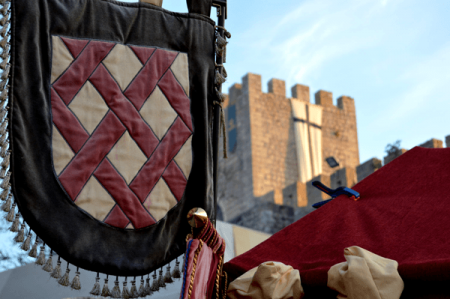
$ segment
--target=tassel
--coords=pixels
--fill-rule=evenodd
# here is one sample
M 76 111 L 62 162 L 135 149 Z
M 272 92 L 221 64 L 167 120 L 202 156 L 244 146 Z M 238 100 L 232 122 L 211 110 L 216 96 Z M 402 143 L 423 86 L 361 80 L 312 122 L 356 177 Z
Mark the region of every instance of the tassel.
M 119 285 L 118 276 L 116 276 L 115 286 L 113 288 L 111 292 L 111 297 L 114 298 L 121 298 L 121 293 Z
M 125 277 L 125 281 L 123 283 L 122 298 L 125 299 L 129 299 L 130 297 L 130 293 L 127 287 L 127 277 Z
M 8 27 L 6 26 L 5 26 L 1 29 L 0 34 L 0 36 L 3 37 L 5 37 L 7 35 L 8 31 Z
M 156 292 L 159 290 L 159 283 L 158 283 L 156 271 L 155 271 L 153 275 L 152 274 L 153 280 L 153 281 L 152 285 L 150 289 L 151 291 Z
M 58 258 L 57 265 L 54 269 L 50 276 L 57 279 L 61 278 L 61 266 L 60 255 Z
M 8 141 L 6 142 L 5 143 L 1 145 L 0 156 L 0 157 L 5 158 L 8 151 L 8 147 L 9 143 Z M 8 186 L 8 184 L 7 184 L 4 186 Z M 1 187 L 4 189 L 6 188 Z M 3 186 L 3 183 L 2 184 Z
M 8 37 L 3 38 L 0 42 L 0 46 L 3 50 L 5 48 L 7 43 L 8 43 Z M 0 9 L 0 11 L 1 13 L 2 9 Z
M 5 69 L 1 75 L 0 79 L 5 80 L 9 77 L 10 67 L 11 69 L 10 64 L 8 64 Z M 9 44 L 6 44 L 8 45 L 4 48 L 4 52 L 8 47 L 9 50 Z
M 34 244 L 31 250 L 28 255 L 29 256 L 35 258 L 37 257 L 37 247 L 39 243 L 39 240 L 37 236 L 36 235 L 36 239 Z
M 71 289 L 74 290 L 79 290 L 81 289 L 80 276 L 79 278 L 80 274 L 78 266 L 77 269 L 76 274 L 72 281 L 71 285 Z
M 158 283 L 159 287 L 161 288 L 165 288 L 166 286 L 165 281 L 164 283 L 163 272 L 163 268 L 161 268 L 159 272 Z
M 6 176 L 3 180 L 0 186 L 3 189 L 7 189 L 9 187 L 9 183 L 11 174 L 11 172 L 8 172 Z M 6 157 L 6 153 L 5 151 L 5 155 Z
M 69 286 L 70 283 L 69 278 L 69 274 L 70 270 L 69 267 L 69 263 L 67 263 L 67 268 L 65 274 L 59 279 L 58 283 L 61 285 L 66 287 Z
M 13 223 L 9 230 L 12 232 L 17 232 L 19 231 L 20 219 L 20 213 L 17 213 L 16 215 Z
M 0 58 L 2 58 L 4 60 L 8 58 L 9 56 L 10 44 L 7 44 L 7 47 L 5 48 L 0 56 Z M 3 80 L 3 75 L 2 78 Z
M 24 240 L 24 236 L 25 224 L 22 224 L 21 227 L 20 231 L 18 233 L 14 239 L 14 241 L 18 243 L 22 243 Z
M 53 249 L 50 253 L 50 255 L 45 264 L 43 267 L 43 270 L 47 272 L 52 273 L 53 271 L 53 266 L 52 259 Z
M 174 282 L 171 276 L 170 265 L 169 263 L 167 266 L 166 273 L 164 277 L 164 282 L 167 284 L 173 283 Z
M 222 75 L 216 68 L 215 75 L 215 83 L 216 85 L 220 85 L 226 81 L 226 78 L 222 76 Z
M 219 32 L 216 31 L 215 35 L 216 37 L 217 45 L 221 48 L 225 47 L 228 43 L 225 38 L 222 37 Z
M 177 257 L 176 259 L 176 263 L 174 269 L 172 273 L 172 277 L 175 279 L 177 279 L 181 278 L 181 273 L 179 267 L 179 262 Z
M 8 81 L 6 80 L 0 80 L 0 90 L 4 90 L 5 86 L 7 86 L 6 84 Z M 3 52 L 2 54 L 4 54 Z M 0 56 L 1 58 L 1 54 Z M 9 87 L 9 84 L 8 86 Z
M 9 222 L 13 222 L 14 220 L 15 207 L 16 205 L 14 202 L 6 217 L 6 220 Z
M 9 119 L 7 117 L 2 123 L 0 126 L 0 134 L 4 135 L 5 133 L 6 135 L 6 130 L 8 123 Z M 5 166 L 5 162 L 2 162 L 1 166 Z M 9 163 L 9 158 L 8 161 Z
M 0 121 L 3 122 L 3 119 L 4 121 L 6 114 L 7 116 L 7 112 L 9 108 L 7 106 L 5 109 L 5 107 L 1 109 L 0 112 Z M 4 144 L 2 144 L 2 147 L 4 147 Z
M 217 98 L 218 98 L 220 102 L 223 102 L 225 98 L 223 94 L 216 88 L 215 89 Z
M 1 208 L 4 212 L 9 212 L 11 209 L 11 197 L 12 197 L 10 193 L 5 203 L 4 202 Z M 13 207 L 15 207 L 15 204 L 13 204 Z
M 0 20 L 0 26 L 4 26 L 9 23 L 9 19 L 8 21 L 9 16 L 5 16 L 1 19 Z
M 0 199 L 3 201 L 5 201 L 7 197 L 9 192 L 9 188 L 11 185 L 9 184 L 8 188 L 7 188 L 2 191 L 0 195 Z
M 9 7 L 9 3 L 6 3 L 5 6 L 4 4 L 2 9 L 0 9 L 0 12 L 3 16 L 7 16 L 6 15 L 8 12 Z
M 26 239 L 22 245 L 21 248 L 22 250 L 27 251 L 30 249 L 31 237 L 32 237 L 31 230 L 30 230 Z
M 8 149 L 9 141 L 4 142 L 6 143 L 2 143 L 1 147 L 2 147 L 0 151 L 0 157 L 5 158 L 6 156 L 7 151 L 8 153 Z M 3 185 L 7 187 L 8 187 L 9 179 L 8 177 L 8 183 L 4 184 L 3 183 L 2 181 L 2 186 L 0 186 L 1 187 L 4 189 L 7 189 L 2 187 Z
M 4 80 L 5 80 L 9 77 L 10 67 L 11 69 L 10 64 L 8 64 L 5 69 L 1 75 L 1 79 Z M 4 52 L 7 49 L 9 49 L 9 44 L 6 44 L 8 45 L 4 48 Z
M 98 271 L 97 273 L 96 281 L 95 283 L 92 290 L 90 292 L 91 295 L 96 296 L 100 296 L 101 294 L 101 289 L 99 281 L 100 281 L 99 275 Z
M 150 274 L 148 274 L 148 277 L 146 279 L 146 285 L 144 290 L 145 292 L 144 297 L 148 295 L 152 295 L 153 293 L 152 286 L 150 286 Z
M 139 289 L 139 297 L 145 297 L 147 295 L 146 292 L 146 288 L 144 286 L 144 280 L 142 275 L 141 277 L 141 281 L 140 279 L 141 283 Z
M 4 144 L 5 141 L 7 137 L 7 134 L 2 134 L 0 138 L 0 144 Z M 2 94 L 4 93 L 6 89 L 0 94 L 0 100 L 2 100 L 1 98 L 1 94 Z
M 139 298 L 139 293 L 136 286 L 136 278 L 135 276 L 133 281 L 131 281 L 132 286 L 130 290 L 130 298 Z
M 108 274 L 106 279 L 105 277 L 104 285 L 101 293 L 102 298 L 103 297 L 110 297 L 111 295 L 111 293 L 109 289 L 108 282 Z
M 0 178 L 2 178 L 2 180 L 5 176 L 7 169 L 8 168 L 1 168 L 0 171 Z
M 45 244 L 40 247 L 40 252 L 38 257 L 36 261 L 35 260 L 35 264 L 40 265 L 44 265 L 45 261 Z

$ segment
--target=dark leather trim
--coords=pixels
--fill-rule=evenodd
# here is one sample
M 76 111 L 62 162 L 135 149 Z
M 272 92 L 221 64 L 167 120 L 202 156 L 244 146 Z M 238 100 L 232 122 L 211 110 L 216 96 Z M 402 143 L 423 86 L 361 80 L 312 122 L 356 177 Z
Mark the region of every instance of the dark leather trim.
M 102 0 L 13 0 L 12 5 L 12 73 L 10 93 L 10 127 L 11 149 L 12 190 L 24 219 L 43 241 L 65 260 L 82 268 L 112 275 L 131 276 L 146 274 L 162 266 L 185 251 L 185 235 L 191 231 L 185 217 L 192 207 L 203 207 L 213 219 L 213 197 L 211 127 L 212 109 L 210 104 L 214 98 L 214 21 L 202 15 L 173 13 L 146 3 L 126 3 Z M 77 207 L 68 196 L 56 177 L 52 163 L 52 123 L 50 90 L 51 52 L 51 34 L 74 38 L 93 39 L 132 45 L 153 46 L 188 53 L 191 107 L 194 132 L 192 143 L 194 156 L 192 169 L 183 198 L 166 216 L 155 225 L 133 231 L 112 227 L 95 219 Z

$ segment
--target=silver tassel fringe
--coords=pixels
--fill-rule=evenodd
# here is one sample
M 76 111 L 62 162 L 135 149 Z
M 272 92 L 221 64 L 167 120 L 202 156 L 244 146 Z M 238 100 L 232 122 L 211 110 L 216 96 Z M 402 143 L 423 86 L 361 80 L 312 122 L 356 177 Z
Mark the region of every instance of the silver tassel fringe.
M 44 265 L 45 261 L 45 244 L 40 247 L 40 252 L 38 258 L 36 259 L 35 264 L 40 265 Z
M 127 277 L 125 277 L 125 281 L 123 283 L 122 298 L 125 299 L 129 299 L 130 297 L 130 293 L 127 287 Z
M 164 280 L 165 284 L 169 284 L 174 282 L 171 276 L 170 265 L 169 263 L 167 266 L 167 270 L 165 276 L 164 275 Z
M 2 168 L 4 167 L 0 168 L 0 178 L 2 178 L 2 180 L 5 176 L 7 169 L 8 168 Z
M 142 275 L 140 282 L 141 282 L 139 289 L 139 297 L 145 297 L 146 295 L 145 290 L 146 292 L 146 289 L 144 285 L 144 280 Z
M 132 286 L 130 290 L 130 298 L 139 298 L 139 293 L 136 286 L 136 279 L 135 277 L 133 281 L 131 281 Z
M 5 26 L 1 29 L 0 34 L 0 36 L 4 38 L 7 34 L 8 32 L 8 28 L 9 27 Z
M 52 258 L 53 252 L 51 251 L 50 255 L 42 269 L 47 272 L 52 273 L 53 271 L 53 267 Z
M 58 283 L 61 285 L 66 287 L 69 286 L 70 282 L 69 280 L 69 276 L 70 268 L 69 270 L 69 265 L 68 263 L 67 268 L 65 274 L 59 279 Z
M 118 277 L 116 277 L 116 281 L 113 283 L 115 284 L 111 292 L 111 297 L 114 298 L 121 298 L 121 293 L 119 284 Z
M 8 188 L 4 189 L 1 193 L 0 195 L 0 199 L 3 201 L 5 201 L 8 195 L 9 191 L 9 189 L 10 185 L 9 184 Z
M 146 285 L 144 290 L 145 292 L 144 297 L 148 295 L 152 295 L 153 293 L 152 286 L 150 286 L 150 274 L 149 274 L 146 280 Z
M 22 250 L 27 251 L 30 249 L 30 245 L 32 236 L 31 231 L 28 234 L 28 235 L 26 239 L 23 243 L 21 247 Z
M 9 183 L 11 174 L 11 172 L 8 172 L 4 179 L 3 180 L 0 186 L 3 189 L 7 189 L 9 187 Z M 5 155 L 6 157 L 6 153 L 5 151 Z
M 17 235 L 15 236 L 14 241 L 18 243 L 22 243 L 24 240 L 24 234 L 25 228 L 25 224 L 23 224 L 22 223 L 21 228 Z
M 39 240 L 37 236 L 36 235 L 36 239 L 34 244 L 31 250 L 28 255 L 29 256 L 35 258 L 37 257 L 37 249 L 39 242 Z
M 226 46 L 228 43 L 228 41 L 220 35 L 220 33 L 216 31 L 215 33 L 217 45 L 222 48 Z
M 1 79 L 4 80 L 6 80 L 8 78 L 11 66 L 9 65 L 11 64 L 8 64 L 5 69 L 1 75 Z M 4 49 L 4 51 L 7 49 L 9 49 L 9 45 L 8 43 Z M 2 54 L 4 54 L 3 52 Z
M 159 272 L 158 283 L 158 284 L 160 288 L 165 288 L 166 286 L 165 281 L 164 283 L 163 273 L 163 269 L 161 268 Z
M 97 274 L 96 281 L 95 283 L 92 290 L 90 292 L 91 295 L 96 296 L 100 296 L 101 294 L 100 279 L 98 271 Z
M 0 13 L 4 16 L 6 16 L 8 12 L 9 7 L 9 3 L 5 3 L 7 4 L 3 5 L 2 9 L 0 9 Z
M 56 279 L 62 278 L 61 277 L 61 264 L 60 257 L 58 257 L 57 265 L 54 269 L 50 276 Z
M 11 196 L 12 198 L 11 194 L 10 194 L 7 199 L 6 202 L 4 202 L 1 208 L 4 212 L 9 212 L 11 209 Z M 15 207 L 14 203 L 13 206 Z
M 3 49 L 5 49 L 8 42 L 8 37 L 4 38 L 0 41 L 0 47 Z M 3 9 L 0 9 L 0 13 L 2 10 Z
M 4 81 L 0 81 L 0 90 L 4 90 L 4 88 L 8 85 L 6 85 L 8 81 L 6 80 L 2 80 Z
M 5 158 L 8 151 L 8 147 L 9 143 L 8 141 L 6 142 L 5 143 L 1 145 L 0 156 L 0 157 Z M 1 187 L 4 189 L 6 188 Z M 7 187 L 7 184 L 6 185 Z
M 6 220 L 9 222 L 13 222 L 14 220 L 15 207 L 16 205 L 14 202 L 8 213 L 6 217 Z
M 76 270 L 75 276 L 72 281 L 71 285 L 71 289 L 75 290 L 79 290 L 81 289 L 80 274 L 78 266 L 77 268 L 77 272 Z
M 181 278 L 181 273 L 179 268 L 179 264 L 180 264 L 178 260 L 178 257 L 176 260 L 175 266 L 172 273 L 172 278 L 177 279 Z
M 1 135 L 6 134 L 6 130 L 8 123 L 9 119 L 7 117 L 2 124 L 0 126 L 0 133 L 3 134 Z M 6 166 L 5 163 L 6 162 L 2 162 L 1 166 Z M 7 161 L 9 164 L 9 159 Z
M 111 293 L 109 289 L 108 282 L 108 275 L 106 279 L 105 279 L 103 288 L 101 294 L 102 297 L 107 297 L 111 296 Z
M 152 285 L 150 289 L 151 291 L 156 292 L 159 290 L 159 283 L 158 283 L 156 271 L 155 271 L 153 275 L 152 274 L 153 280 L 153 281 Z
M 0 58 L 4 59 L 3 60 L 7 59 L 9 55 L 10 46 L 11 45 L 7 44 L 6 48 L 5 48 L 0 56 Z M 2 78 L 3 80 L 3 75 Z
M 17 213 L 14 220 L 12 225 L 9 230 L 12 232 L 17 232 L 19 231 L 20 221 L 20 213 Z
M 219 70 L 216 69 L 215 74 L 215 83 L 216 85 L 220 85 L 226 81 L 226 78 L 223 76 L 222 75 L 219 71 Z
M 4 88 L 2 92 L 0 94 L 0 101 L 2 102 L 6 100 L 8 93 L 8 89 L 6 88 Z M 7 65 L 3 63 L 7 60 L 3 61 L 4 62 L 0 64 L 0 68 L 2 69 L 6 68 Z

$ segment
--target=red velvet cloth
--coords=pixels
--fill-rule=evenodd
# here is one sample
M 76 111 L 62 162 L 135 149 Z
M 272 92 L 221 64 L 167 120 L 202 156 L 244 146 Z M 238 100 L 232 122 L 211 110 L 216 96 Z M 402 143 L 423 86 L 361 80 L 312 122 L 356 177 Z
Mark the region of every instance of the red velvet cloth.
M 400 274 L 405 282 L 405 290 L 401 298 L 411 297 L 446 298 L 449 293 L 450 283 L 450 149 L 428 149 L 415 147 L 352 187 L 362 195 L 359 201 L 354 201 L 345 196 L 340 196 L 277 233 L 256 247 L 225 264 L 225 270 L 233 279 L 265 261 L 278 261 L 292 266 L 300 271 L 301 279 L 307 297 L 311 298 L 320 293 L 331 295 L 327 287 L 327 272 L 332 265 L 344 261 L 343 249 L 354 244 L 381 256 L 398 261 Z

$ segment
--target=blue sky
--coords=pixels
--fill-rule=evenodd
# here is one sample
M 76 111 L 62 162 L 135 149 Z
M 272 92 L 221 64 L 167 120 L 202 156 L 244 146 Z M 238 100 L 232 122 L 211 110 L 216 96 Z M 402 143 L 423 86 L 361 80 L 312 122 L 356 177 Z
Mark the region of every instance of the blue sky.
M 247 0 L 243 1 L 229 1 L 227 27 L 233 35 L 227 50 L 227 69 L 229 77 L 224 90 L 235 83 L 240 83 L 243 76 L 248 72 L 262 74 L 263 91 L 267 91 L 266 83 L 272 78 L 285 80 L 289 97 L 291 86 L 298 83 L 310 86 L 312 100 L 317 90 L 322 89 L 332 92 L 335 100 L 342 95 L 353 97 L 356 103 L 360 154 L 361 163 L 372 157 L 383 158 L 385 145 L 400 139 L 403 147 L 408 149 L 432 138 L 444 139 L 450 132 L 450 27 L 449 17 L 450 1 L 384 0 L 325 0 L 303 1 L 293 0 L 265 1 Z M 163 7 L 169 10 L 180 12 L 187 12 L 185 1 L 180 0 L 174 1 L 164 0 Z

